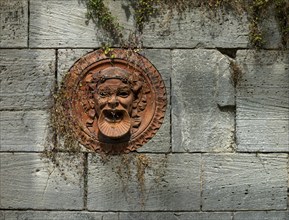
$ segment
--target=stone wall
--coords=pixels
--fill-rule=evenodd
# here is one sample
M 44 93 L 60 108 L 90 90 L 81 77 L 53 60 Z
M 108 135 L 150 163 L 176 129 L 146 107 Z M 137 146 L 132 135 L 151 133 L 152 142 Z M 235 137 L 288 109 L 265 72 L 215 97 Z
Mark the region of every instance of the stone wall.
M 144 28 L 142 38 L 143 48 L 140 52 L 154 64 L 161 74 L 166 84 L 169 102 L 164 123 L 156 136 L 136 153 L 112 157 L 103 163 L 99 155 L 85 151 L 76 155 L 65 152 L 57 153 L 59 167 L 41 154 L 48 142 L 58 144 L 49 139 L 49 110 L 53 103 L 52 94 L 56 85 L 74 62 L 89 51 L 100 48 L 103 41 L 109 42 L 104 32 L 91 23 L 86 26 L 85 5 L 79 0 L 0 0 L 0 77 L 1 81 L 0 106 L 1 135 L 0 158 L 0 220 L 25 219 L 75 219 L 124 220 L 133 219 L 176 220 L 289 220 L 288 184 L 289 160 L 289 49 L 280 50 L 281 39 L 275 18 L 270 15 L 264 23 L 267 32 L 265 48 L 257 51 L 251 48 L 249 40 L 249 26 L 246 14 L 235 15 L 228 12 L 212 19 L 201 9 L 190 10 L 181 16 L 176 14 L 169 22 L 167 14 L 152 19 Z M 117 15 L 127 34 L 134 30 L 134 20 L 127 0 L 106 1 L 113 13 Z M 148 164 L 142 164 L 141 157 L 147 159 Z

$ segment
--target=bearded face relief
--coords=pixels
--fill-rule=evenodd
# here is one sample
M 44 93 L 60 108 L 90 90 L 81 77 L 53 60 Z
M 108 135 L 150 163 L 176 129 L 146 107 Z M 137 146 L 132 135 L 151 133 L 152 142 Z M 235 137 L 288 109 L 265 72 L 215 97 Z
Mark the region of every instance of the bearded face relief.
M 72 121 L 72 129 L 79 142 L 88 149 L 98 152 L 113 153 L 119 153 L 133 151 L 140 147 L 152 138 L 161 125 L 164 117 L 166 106 L 166 93 L 164 84 L 159 73 L 151 63 L 144 57 L 134 52 L 118 49 L 113 49 L 113 59 L 108 57 L 100 50 L 89 53 L 80 59 L 73 65 L 64 81 L 65 95 L 66 99 L 64 108 L 67 109 L 65 114 L 69 116 L 68 120 Z
M 94 94 L 95 106 L 96 114 L 98 118 L 98 127 L 101 134 L 108 138 L 115 139 L 130 135 L 132 124 L 132 120 L 131 118 L 133 102 L 137 96 L 134 92 L 138 91 L 133 91 L 132 82 L 129 82 L 129 73 L 119 68 L 115 67 L 111 67 L 102 71 L 96 78 L 100 78 L 98 82 Z

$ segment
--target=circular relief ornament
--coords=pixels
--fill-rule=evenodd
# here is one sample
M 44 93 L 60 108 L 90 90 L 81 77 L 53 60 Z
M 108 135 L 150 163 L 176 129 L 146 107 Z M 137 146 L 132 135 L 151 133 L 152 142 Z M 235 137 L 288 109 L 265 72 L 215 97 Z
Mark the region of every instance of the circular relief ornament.
M 167 102 L 165 86 L 160 74 L 154 66 L 145 58 L 137 53 L 130 50 L 118 49 L 114 49 L 108 54 L 104 54 L 103 50 L 98 50 L 90 53 L 82 57 L 72 66 L 63 82 L 63 90 L 65 94 L 65 114 L 72 125 L 72 129 L 75 136 L 81 144 L 90 149 L 98 152 L 113 153 L 117 153 L 133 151 L 140 147 L 153 137 L 163 122 Z

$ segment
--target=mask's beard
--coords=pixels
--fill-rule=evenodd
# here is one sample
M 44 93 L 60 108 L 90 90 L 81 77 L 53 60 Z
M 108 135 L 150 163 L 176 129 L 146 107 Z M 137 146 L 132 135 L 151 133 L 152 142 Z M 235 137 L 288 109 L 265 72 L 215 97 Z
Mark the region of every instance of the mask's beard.
M 98 122 L 98 126 L 101 133 L 105 136 L 112 139 L 117 139 L 122 137 L 129 133 L 131 128 L 131 119 L 127 111 L 120 107 L 119 108 L 113 109 L 109 109 L 107 108 L 102 110 L 99 117 Z

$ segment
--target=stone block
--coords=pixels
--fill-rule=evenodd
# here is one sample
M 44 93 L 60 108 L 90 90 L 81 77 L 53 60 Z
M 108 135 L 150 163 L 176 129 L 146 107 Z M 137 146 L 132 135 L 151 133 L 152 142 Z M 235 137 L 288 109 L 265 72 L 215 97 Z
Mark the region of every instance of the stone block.
M 241 69 L 242 74 L 238 84 L 236 99 L 237 103 L 237 113 L 236 117 L 237 135 L 237 147 L 238 151 L 255 152 L 253 151 L 274 152 L 289 152 L 289 101 L 289 55 L 288 51 L 252 51 L 238 51 L 237 56 L 237 62 Z
M 1 1 L 0 4 L 0 47 L 4 48 L 27 47 L 28 37 L 28 0 L 14 0 L 12 1 Z
M 170 89 L 171 67 L 171 54 L 170 50 L 163 49 L 147 49 L 142 51 L 141 50 L 141 54 L 147 58 L 156 68 L 160 73 L 164 82 L 166 87 L 167 97 L 167 106 L 166 113 L 163 124 L 154 137 L 150 141 L 140 148 L 139 147 L 138 152 L 169 152 L 171 147 L 170 128 L 171 127 L 170 122 Z
M 163 123 L 160 128 L 150 141 L 148 142 L 141 147 L 136 150 L 139 152 L 148 152 L 155 153 L 157 152 L 162 153 L 166 153 L 170 151 L 171 142 L 170 131 L 170 106 L 168 105 L 166 110 L 165 117 Z
M 84 193 L 83 184 L 83 179 L 82 175 L 77 173 L 76 170 L 83 171 L 83 159 L 81 156 L 77 157 L 73 157 L 66 154 L 59 154 L 60 160 L 71 159 L 70 166 L 66 167 L 62 166 L 61 167 L 53 166 L 53 164 L 47 160 L 43 159 L 40 154 L 34 153 L 0 153 L 0 174 L 1 178 L 0 185 L 1 196 L 0 209 L 34 209 L 63 210 L 67 209 L 72 210 L 79 210 L 83 208 L 83 197 Z
M 172 55 L 172 146 L 173 152 L 210 152 L 231 151 L 234 147 L 234 118 L 235 92 L 231 76 L 230 61 L 226 56 L 215 50 L 209 50 L 197 49 L 195 50 L 173 50 Z
M 164 154 L 128 154 L 130 155 L 113 156 L 104 163 L 98 157 L 90 155 L 89 159 L 88 178 L 88 199 L 87 206 L 89 210 L 106 211 L 104 210 L 119 211 L 185 211 L 200 210 L 200 155 L 176 154 L 162 155 Z
M 47 108 L 52 104 L 51 93 L 53 90 L 55 78 L 55 54 L 54 50 L 19 50 L 15 49 L 9 50 L 4 49 L 0 53 L 0 85 L 1 89 L 0 96 L 0 110 L 21 110 L 42 109 Z
M 120 214 L 119 220 L 136 220 L 134 219 L 141 220 L 187 220 L 191 219 L 202 220 L 231 220 L 231 213 L 222 213 L 214 212 L 216 213 L 211 213 L 201 212 L 203 213 L 197 212 L 132 212 L 128 213 L 122 212 Z
M 285 210 L 287 207 L 287 195 L 288 175 L 287 171 L 288 155 L 284 154 L 218 154 L 206 154 L 203 159 L 204 163 L 203 186 L 203 192 L 202 205 L 204 211 L 237 210 Z
M 34 47 L 55 47 L 59 48 L 68 47 L 82 47 L 91 48 L 100 47 L 102 42 L 113 43 L 113 39 L 109 38 L 103 31 L 92 22 L 87 25 L 86 13 L 87 11 L 85 1 L 65 0 L 53 0 L 49 1 L 43 0 L 39 0 L 30 2 L 30 25 L 30 45 Z M 130 29 L 133 28 L 133 16 L 126 17 L 126 12 L 124 8 L 126 1 L 105 1 L 106 5 L 111 9 L 113 15 L 118 18 L 119 22 L 124 28 L 124 32 L 130 32 Z
M 48 138 L 48 125 L 49 117 L 47 112 L 43 111 L 0 111 L 0 125 L 1 140 L 0 151 L 42 151 L 47 140 L 49 141 L 46 137 Z
M 255 220 L 289 220 L 289 212 L 287 211 L 252 211 L 246 212 L 238 212 L 234 214 L 234 220 Z
M 206 48 L 246 48 L 249 43 L 249 23 L 246 14 L 239 14 L 225 13 L 227 14 L 218 13 L 214 16 L 209 12 L 199 8 L 195 8 L 186 11 L 181 15 L 174 11 L 172 18 L 169 10 L 164 14 L 152 19 L 149 23 L 145 25 L 142 38 L 143 38 L 143 43 L 145 47 L 174 48 Z
M 143 49 L 145 50 L 141 50 L 139 53 L 148 59 L 156 68 L 160 73 L 165 84 L 167 91 L 168 97 L 170 93 L 170 92 L 171 70 L 172 61 L 171 50 L 167 49 Z
M 82 211 L 2 211 L 3 219 L 4 220 L 69 220 L 102 220 L 118 220 L 118 213 L 107 212 L 103 213 L 97 212 L 97 213 Z M 0 218 L 1 216 L 1 210 L 0 212 Z
M 83 56 L 88 53 L 92 51 L 92 49 L 59 49 L 58 52 L 58 60 L 57 65 L 58 63 L 57 70 L 57 77 L 58 85 L 61 85 L 61 82 L 63 78 L 68 72 L 74 63 Z

